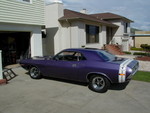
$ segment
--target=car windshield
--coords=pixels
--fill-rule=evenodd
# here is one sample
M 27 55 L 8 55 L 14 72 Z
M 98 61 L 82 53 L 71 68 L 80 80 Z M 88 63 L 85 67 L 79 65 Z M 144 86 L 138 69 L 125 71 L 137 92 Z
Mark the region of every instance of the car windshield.
M 104 51 L 98 51 L 98 55 L 103 59 L 106 61 L 111 61 L 115 60 L 116 56 L 108 52 Z

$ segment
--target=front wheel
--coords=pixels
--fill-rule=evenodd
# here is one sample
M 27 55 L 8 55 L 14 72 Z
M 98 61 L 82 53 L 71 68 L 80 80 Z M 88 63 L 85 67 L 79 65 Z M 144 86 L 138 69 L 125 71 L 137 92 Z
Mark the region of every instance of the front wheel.
M 29 74 L 31 78 L 36 79 L 40 79 L 41 78 L 41 74 L 39 69 L 36 67 L 31 67 L 29 71 Z
M 99 75 L 94 75 L 90 78 L 89 83 L 89 88 L 94 91 L 96 92 L 103 93 L 107 91 L 109 86 L 110 86 L 110 83 L 107 78 Z

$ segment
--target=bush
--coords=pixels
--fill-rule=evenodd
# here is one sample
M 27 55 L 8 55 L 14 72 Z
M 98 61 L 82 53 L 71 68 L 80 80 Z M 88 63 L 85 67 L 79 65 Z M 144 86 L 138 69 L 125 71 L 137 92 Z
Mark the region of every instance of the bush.
M 147 56 L 149 54 L 140 52 L 134 52 L 133 56 L 134 55 L 138 55 Z
M 131 54 L 131 52 L 125 51 L 123 52 L 126 54 Z
M 149 51 L 150 51 L 150 45 L 146 44 L 141 44 L 141 46 L 140 47 L 144 49 L 142 50 Z
M 131 50 L 138 51 L 143 51 L 143 48 L 139 48 L 131 47 Z

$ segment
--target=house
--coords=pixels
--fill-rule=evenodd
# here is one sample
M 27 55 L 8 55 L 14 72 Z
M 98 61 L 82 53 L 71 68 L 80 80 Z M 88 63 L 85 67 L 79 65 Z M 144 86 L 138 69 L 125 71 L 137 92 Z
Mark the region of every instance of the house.
M 85 9 L 80 12 L 73 11 L 68 9 L 64 9 L 63 4 L 61 1 L 57 0 L 57 2 L 52 3 L 45 6 L 46 16 L 46 26 L 45 24 L 46 30 L 46 36 L 47 36 L 43 41 L 43 45 L 45 45 L 43 51 L 44 55 L 49 55 L 54 54 L 65 48 L 79 48 L 83 47 L 96 48 L 101 48 L 106 44 L 117 44 L 122 45 L 122 50 L 127 51 L 129 50 L 130 30 L 130 23 L 133 22 L 133 21 L 122 16 L 110 13 L 91 14 L 87 14 Z
M 131 36 L 133 40 L 133 46 L 137 48 L 140 48 L 141 44 L 146 44 L 150 45 L 150 31 L 135 31 L 135 34 L 132 34 Z
M 96 48 L 102 48 L 106 44 L 117 44 L 122 45 L 122 49 L 127 52 L 129 47 L 130 23 L 133 21 L 122 16 L 110 13 L 91 14 L 87 14 L 85 9 L 80 12 L 73 11 L 68 9 L 65 9 L 61 0 L 56 0 L 52 3 L 45 5 L 44 0 L 1 0 L 0 3 L 0 50 L 2 50 L 2 60 L 5 65 L 16 63 L 16 60 L 22 58 L 23 56 L 28 57 L 40 56 L 53 55 L 65 48 L 79 48 L 83 47 Z M 42 31 L 45 35 L 42 36 Z
M 42 44 L 42 37 L 41 32 L 42 28 L 45 24 L 44 10 L 45 3 L 44 5 L 44 0 L 0 0 L 0 50 L 2 50 L 3 62 L 6 65 L 11 63 L 16 63 L 16 60 L 19 59 L 28 52 L 32 57 L 35 56 L 41 56 L 43 55 Z

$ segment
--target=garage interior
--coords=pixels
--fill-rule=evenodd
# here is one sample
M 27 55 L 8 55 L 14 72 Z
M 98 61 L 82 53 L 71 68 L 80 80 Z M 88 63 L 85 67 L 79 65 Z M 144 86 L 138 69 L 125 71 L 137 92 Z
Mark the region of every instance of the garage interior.
M 29 32 L 18 32 L 4 31 L 0 31 L 0 50 L 2 50 L 2 66 L 5 67 L 7 65 L 15 64 L 21 59 L 30 57 L 30 38 L 31 33 Z

